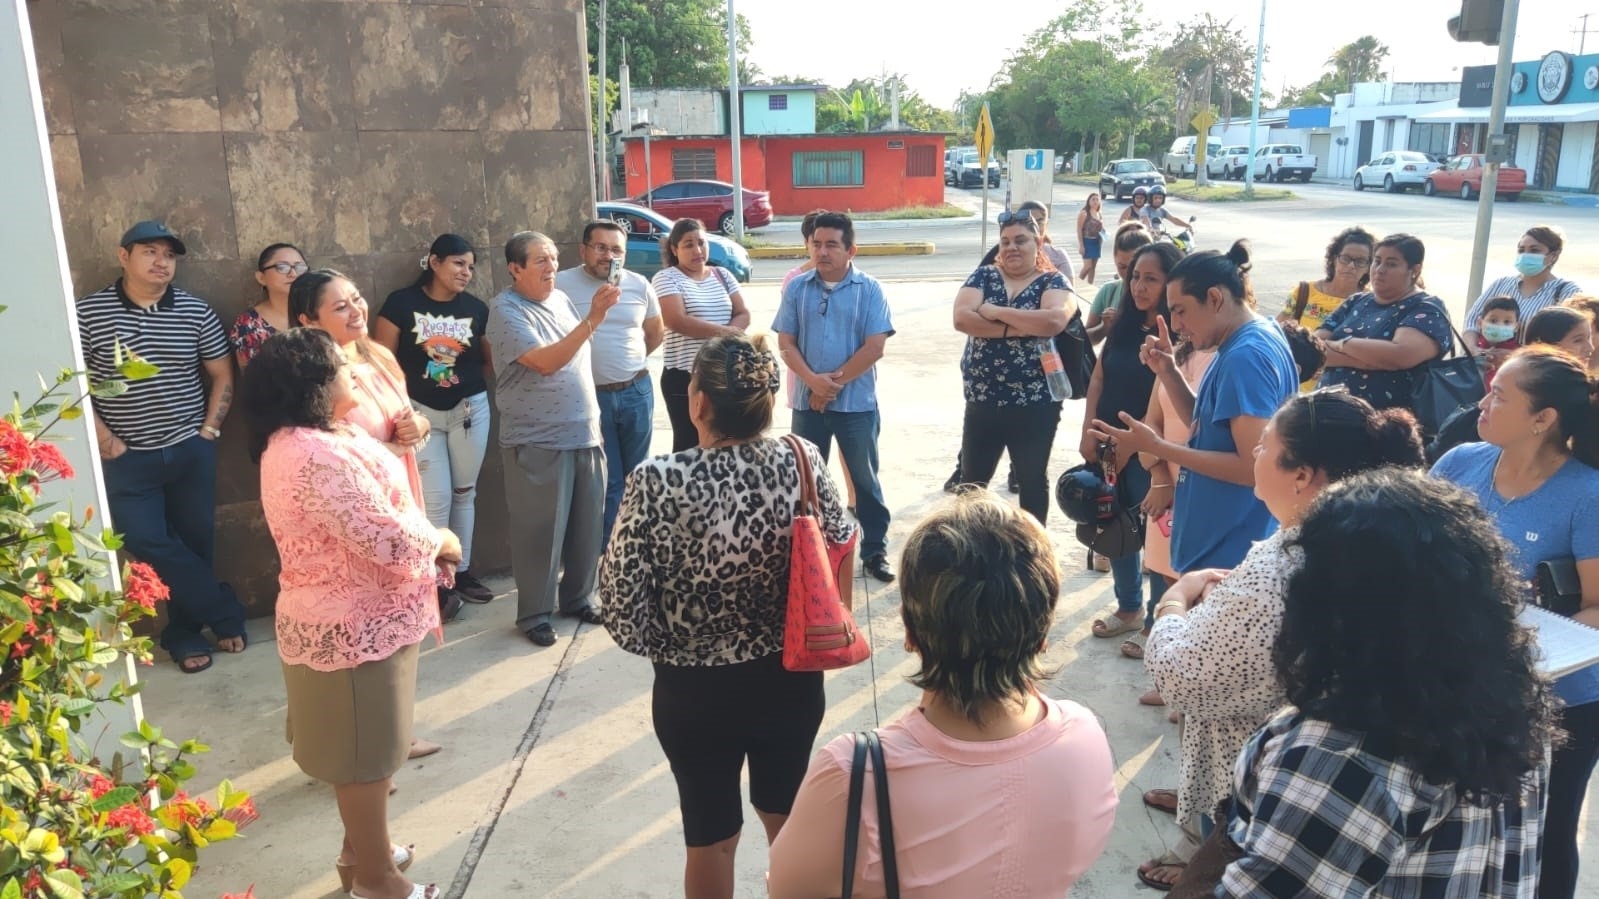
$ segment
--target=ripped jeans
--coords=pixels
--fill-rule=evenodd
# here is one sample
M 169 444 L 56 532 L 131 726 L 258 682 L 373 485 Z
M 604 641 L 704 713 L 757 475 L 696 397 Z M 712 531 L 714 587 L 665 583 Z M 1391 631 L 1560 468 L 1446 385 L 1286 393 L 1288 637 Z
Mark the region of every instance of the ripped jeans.
M 464 399 L 449 411 L 441 411 L 419 404 L 414 404 L 416 411 L 429 420 L 432 427 L 428 442 L 416 452 L 416 461 L 422 484 L 428 518 L 435 527 L 447 527 L 459 537 L 462 548 L 461 571 L 470 570 L 475 512 L 476 485 L 488 444 L 490 425 L 490 409 L 488 397 L 485 392 Z

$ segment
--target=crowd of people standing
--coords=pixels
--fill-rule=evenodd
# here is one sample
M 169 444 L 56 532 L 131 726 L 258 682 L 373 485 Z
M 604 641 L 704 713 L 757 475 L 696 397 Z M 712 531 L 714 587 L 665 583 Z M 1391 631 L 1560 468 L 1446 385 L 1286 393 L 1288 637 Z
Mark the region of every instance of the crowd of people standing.
M 1165 890 L 1200 874 L 1201 843 L 1228 844 L 1214 896 L 1447 895 L 1469 882 L 1484 895 L 1566 899 L 1576 890 L 1578 816 L 1599 751 L 1599 668 L 1544 681 L 1515 615 L 1544 563 L 1573 561 L 1579 585 L 1572 617 L 1599 626 L 1599 473 L 1598 303 L 1553 273 L 1565 240 L 1554 227 L 1531 228 L 1517 245 L 1516 274 L 1492 283 L 1459 329 L 1424 284 L 1425 245 L 1416 236 L 1343 229 L 1327 246 L 1323 276 L 1294 288 L 1276 321 L 1257 311 L 1249 244 L 1188 254 L 1159 231 L 1141 197 L 1130 220 L 1109 230 L 1094 199 L 1076 217 L 1080 268 L 1050 236 L 1042 206 L 1004 215 L 995 247 L 952 297 L 964 401 L 956 499 L 918 524 L 895 568 L 880 473 L 877 367 L 895 330 L 884 286 L 856 267 L 853 221 L 822 210 L 805 219 L 808 260 L 785 279 L 772 342 L 756 333 L 738 283 L 710 261 L 704 225 L 682 219 L 662 241 L 665 265 L 652 281 L 625 270 L 626 231 L 605 219 L 583 229 L 580 265 L 562 271 L 550 236 L 519 231 L 503 247 L 510 286 L 488 303 L 470 293 L 478 258 L 464 237 L 439 235 L 413 284 L 391 294 L 374 318 L 354 281 L 280 242 L 259 254 L 260 298 L 225 330 L 207 303 L 171 285 L 184 243 L 158 221 L 134 225 L 118 248 L 123 276 L 78 306 L 91 375 L 110 378 L 125 348 L 158 365 L 159 375 L 94 404 L 114 523 L 173 588 L 163 646 L 186 674 L 248 647 L 241 604 L 211 570 L 216 441 L 238 388 L 283 573 L 275 620 L 296 763 L 336 789 L 347 836 L 336 865 L 347 892 L 372 899 L 437 895 L 405 877 L 415 848 L 390 842 L 385 816 L 393 776 L 406 758 L 441 750 L 411 732 L 419 644 L 471 603 L 495 598 L 471 568 L 478 481 L 494 413 L 506 476 L 519 631 L 537 647 L 557 644 L 556 615 L 606 627 L 620 647 L 653 663 L 652 724 L 679 789 L 688 897 L 731 897 L 746 762 L 752 803 L 771 843 L 772 896 L 838 896 L 850 745 L 811 750 L 826 707 L 821 675 L 781 665 L 790 529 L 808 467 L 828 539 L 857 543 L 864 575 L 900 586 L 901 612 L 923 701 L 882 733 L 901 849 L 885 865 L 875 824 L 863 823 L 855 894 L 1032 896 L 1065 892 L 1104 849 L 1117 801 L 1109 745 L 1091 712 L 1043 693 L 1043 662 L 1066 554 L 1047 535 L 1050 460 L 1065 402 L 1087 399 L 1078 450 L 1138 513 L 1143 539 L 1109 562 L 1116 611 L 1092 622 L 1093 637 L 1116 638 L 1154 681 L 1140 702 L 1166 705 L 1180 725 L 1180 783 L 1142 798 L 1177 818 L 1179 840 L 1134 872 L 1146 886 Z M 1411 414 L 1427 366 L 1458 350 L 1482 360 L 1483 400 L 1442 427 Z M 1064 395 L 1050 368 L 1058 336 L 1074 327 L 1100 351 L 1083 397 Z M 659 348 L 672 454 L 649 458 L 655 395 L 647 359 Z M 1075 294 L 1107 247 L 1118 273 L 1083 310 Z M 1008 453 L 1020 511 L 984 490 Z M 793 443 L 768 436 L 787 374 Z M 834 440 L 845 464 L 843 489 L 826 472 Z M 1002 827 L 1029 836 L 994 845 Z

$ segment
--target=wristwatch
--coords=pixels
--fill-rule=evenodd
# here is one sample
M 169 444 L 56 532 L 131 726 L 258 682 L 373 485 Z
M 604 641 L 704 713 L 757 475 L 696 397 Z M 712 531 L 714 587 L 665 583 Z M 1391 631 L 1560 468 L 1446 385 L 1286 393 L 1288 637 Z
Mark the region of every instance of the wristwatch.
M 209 435 L 214 439 L 219 439 L 222 435 L 221 430 L 210 425 L 207 424 L 202 426 L 201 430 L 205 433 Z

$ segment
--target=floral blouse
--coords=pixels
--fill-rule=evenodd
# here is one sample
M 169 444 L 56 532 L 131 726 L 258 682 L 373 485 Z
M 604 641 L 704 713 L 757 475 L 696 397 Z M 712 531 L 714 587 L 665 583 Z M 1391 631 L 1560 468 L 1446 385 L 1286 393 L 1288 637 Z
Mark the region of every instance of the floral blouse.
M 328 431 L 309 428 L 284 428 L 273 434 L 261 459 L 261 498 L 264 514 L 282 561 L 275 615 L 276 642 L 283 662 L 331 672 L 386 658 L 440 627 L 436 589 L 436 561 L 442 538 L 412 496 L 400 460 L 367 434 L 345 424 Z
M 1383 305 L 1370 291 L 1352 296 L 1321 322 L 1319 329 L 1330 332 L 1334 341 L 1348 337 L 1391 341 L 1400 328 L 1414 328 L 1435 341 L 1439 348 L 1439 358 L 1449 353 L 1453 343 L 1451 322 L 1441 300 L 1424 292 L 1417 292 L 1395 303 Z M 1398 371 L 1382 371 L 1328 366 L 1319 381 L 1320 386 L 1345 385 L 1351 394 L 1366 400 L 1378 409 L 1410 406 L 1415 378 L 1423 366 Z
M 662 664 L 691 667 L 728 665 L 757 660 L 782 651 L 788 589 L 793 515 L 801 493 L 795 457 L 784 439 L 763 439 L 725 448 L 697 449 L 647 459 L 628 475 L 615 527 L 600 566 L 598 594 L 604 624 L 620 648 Z M 856 532 L 816 447 L 804 444 L 815 476 L 821 529 L 829 541 L 846 544 Z
M 278 332 L 253 306 L 246 309 L 238 315 L 229 331 L 230 344 L 241 363 L 247 363 L 253 360 L 264 342 Z
M 1058 402 L 1052 400 L 1039 355 L 1039 340 L 1047 339 L 1028 336 L 1014 336 L 1006 338 L 969 337 L 961 362 L 965 401 L 1000 407 L 1009 407 Z M 1040 275 L 1014 298 L 1008 296 L 1002 274 L 995 266 L 982 266 L 972 273 L 963 286 L 980 289 L 985 303 L 1017 309 L 1040 310 L 1044 291 L 1068 289 L 1065 279 L 1058 271 Z
M 1203 602 L 1184 615 L 1165 615 L 1155 622 L 1145 649 L 1146 666 L 1167 706 L 1184 713 L 1177 818 L 1181 822 L 1191 813 L 1209 814 L 1231 792 L 1235 760 L 1247 741 L 1287 700 L 1272 660 L 1272 647 L 1280 630 L 1288 579 L 1300 563 L 1297 549 L 1290 552 L 1284 545 L 1294 534 L 1282 530 L 1253 545 L 1241 564 L 1210 589 Z

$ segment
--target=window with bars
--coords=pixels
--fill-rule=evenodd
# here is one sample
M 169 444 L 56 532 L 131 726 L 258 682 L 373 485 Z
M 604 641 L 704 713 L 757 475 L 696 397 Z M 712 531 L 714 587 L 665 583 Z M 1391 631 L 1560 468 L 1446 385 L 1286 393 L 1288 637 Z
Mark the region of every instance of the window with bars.
M 768 107 L 769 111 L 786 111 L 788 108 L 788 94 L 772 94 L 768 96 Z
M 913 146 L 908 149 L 906 164 L 906 177 L 932 177 L 941 175 L 936 148 L 930 146 Z
M 716 150 L 711 148 L 704 149 L 673 149 L 672 154 L 672 176 L 674 180 L 697 179 L 716 179 Z
M 798 187 L 817 187 L 862 186 L 864 182 L 864 163 L 862 151 L 826 151 L 822 152 L 795 152 L 792 157 L 793 171 L 793 186 Z

